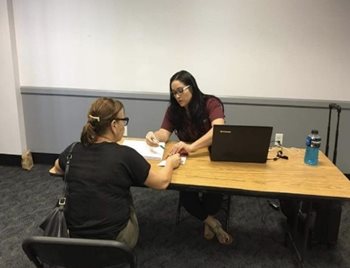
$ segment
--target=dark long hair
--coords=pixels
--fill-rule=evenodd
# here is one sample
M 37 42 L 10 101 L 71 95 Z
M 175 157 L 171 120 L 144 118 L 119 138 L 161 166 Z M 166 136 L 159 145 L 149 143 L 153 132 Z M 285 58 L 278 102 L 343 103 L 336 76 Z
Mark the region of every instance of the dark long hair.
M 175 129 L 181 129 L 182 124 L 186 116 L 186 109 L 180 106 L 172 93 L 171 86 L 172 82 L 176 80 L 182 82 L 185 86 L 189 86 L 192 94 L 192 98 L 188 106 L 189 113 L 191 118 L 191 121 L 199 132 L 203 132 L 204 128 L 203 122 L 208 116 L 206 109 L 206 103 L 207 99 L 213 97 L 217 99 L 221 103 L 223 108 L 221 100 L 214 96 L 205 94 L 200 90 L 194 77 L 188 71 L 182 70 L 173 75 L 170 79 L 170 122 L 174 125 Z
M 117 116 L 120 111 L 125 108 L 120 101 L 109 98 L 103 97 L 98 99 L 92 103 L 87 116 L 88 118 L 87 122 L 84 126 L 81 135 L 81 143 L 86 146 L 93 144 L 96 140 L 98 136 L 104 134 L 111 123 Z

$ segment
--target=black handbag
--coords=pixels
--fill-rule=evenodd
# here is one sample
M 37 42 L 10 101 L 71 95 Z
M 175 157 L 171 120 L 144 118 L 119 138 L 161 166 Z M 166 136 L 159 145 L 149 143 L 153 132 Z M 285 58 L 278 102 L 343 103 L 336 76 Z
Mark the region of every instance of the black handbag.
M 74 147 L 77 143 L 73 143 L 70 148 L 66 161 L 66 166 L 64 176 L 64 188 L 63 193 L 61 198 L 59 198 L 57 203 L 53 210 L 49 214 L 40 225 L 40 227 L 44 232 L 44 236 L 59 237 L 69 237 L 69 230 L 68 230 L 64 213 L 64 209 L 66 201 L 67 176 L 68 176 L 70 161 L 72 157 L 72 152 Z

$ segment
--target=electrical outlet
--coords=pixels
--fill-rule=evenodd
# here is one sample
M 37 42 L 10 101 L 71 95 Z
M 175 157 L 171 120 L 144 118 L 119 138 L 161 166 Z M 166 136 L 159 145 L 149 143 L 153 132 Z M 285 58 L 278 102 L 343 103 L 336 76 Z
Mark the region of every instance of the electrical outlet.
M 127 132 L 127 126 L 124 127 L 124 132 L 123 136 L 126 137 L 127 137 L 128 133 Z
M 282 145 L 283 143 L 283 133 L 276 133 L 275 136 L 275 145 Z

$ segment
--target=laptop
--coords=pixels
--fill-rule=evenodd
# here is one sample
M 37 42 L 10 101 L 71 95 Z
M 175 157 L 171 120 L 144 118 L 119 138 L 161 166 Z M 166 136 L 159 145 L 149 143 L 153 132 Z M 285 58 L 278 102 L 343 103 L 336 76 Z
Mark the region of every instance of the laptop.
M 209 148 L 211 161 L 226 161 L 241 162 L 264 163 L 266 162 L 271 139 L 272 131 L 273 127 L 267 126 L 256 126 L 234 125 L 214 125 L 213 134 L 213 139 L 211 147 Z

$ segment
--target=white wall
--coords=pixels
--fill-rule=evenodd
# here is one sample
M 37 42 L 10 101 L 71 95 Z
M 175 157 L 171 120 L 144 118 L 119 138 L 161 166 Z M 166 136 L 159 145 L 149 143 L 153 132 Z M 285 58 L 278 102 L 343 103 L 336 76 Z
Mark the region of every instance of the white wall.
M 350 34 L 350 1 L 346 0 L 213 0 L 149 0 L 145 1 L 127 0 L 56 0 L 13 0 L 14 5 L 21 86 L 32 86 L 149 92 L 167 92 L 169 78 L 175 72 L 181 69 L 187 69 L 194 74 L 203 91 L 225 96 L 269 97 L 303 99 L 340 100 L 350 101 Z
M 0 95 L 0 122 L 1 126 L 0 143 L 0 153 L 5 154 L 9 154 L 20 155 L 26 147 L 25 134 L 23 119 L 22 104 L 18 82 L 18 75 L 16 59 L 16 51 L 13 45 L 15 43 L 13 39 L 13 21 L 11 9 L 11 1 L 0 0 Z
M 187 69 L 194 74 L 203 90 L 222 96 L 272 97 L 350 101 L 350 34 L 350 1 L 346 0 L 216 0 L 193 0 L 189 1 L 153 0 L 142 1 L 128 0 L 35 0 L 0 0 L 0 118 L 2 134 L 0 134 L 0 154 L 20 154 L 26 147 L 20 86 L 59 87 L 66 89 L 75 88 L 135 92 L 167 92 L 169 76 L 180 69 Z

